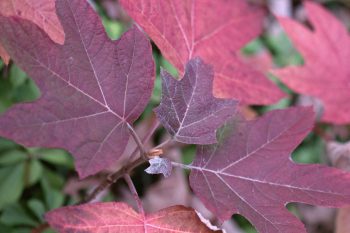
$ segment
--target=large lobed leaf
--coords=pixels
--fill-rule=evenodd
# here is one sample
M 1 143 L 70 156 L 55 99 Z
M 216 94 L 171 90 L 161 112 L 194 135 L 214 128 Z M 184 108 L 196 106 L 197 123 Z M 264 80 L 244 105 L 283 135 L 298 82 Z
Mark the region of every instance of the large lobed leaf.
M 66 207 L 54 210 L 46 214 L 46 218 L 50 225 L 61 233 L 94 233 L 98 232 L 129 233 L 170 233 L 174 232 L 183 233 L 207 233 L 214 232 L 206 227 L 200 220 L 195 212 L 191 209 L 181 206 L 175 206 L 164 209 L 152 214 L 148 215 L 139 214 L 127 205 L 123 203 L 95 203 L 77 206 Z
M 308 17 L 313 29 L 311 30 L 305 26 L 291 19 L 280 17 L 278 19 L 295 46 L 302 55 L 305 61 L 305 65 L 300 67 L 288 67 L 272 72 L 279 77 L 289 87 L 299 93 L 319 98 L 324 105 L 325 110 L 322 120 L 328 122 L 339 124 L 350 123 L 350 68 L 349 64 L 350 56 L 350 39 L 346 27 L 332 15 L 316 3 L 309 2 L 305 2 Z
M 291 153 L 309 132 L 313 125 L 314 115 L 311 108 L 300 107 L 273 111 L 254 121 L 240 121 L 226 125 L 220 134 L 219 144 L 199 147 L 197 153 L 190 176 L 190 184 L 195 193 L 212 212 L 222 221 L 229 219 L 233 213 L 241 214 L 250 220 L 260 233 L 299 233 L 306 232 L 302 223 L 285 208 L 286 204 L 290 202 L 297 202 L 334 207 L 339 207 L 350 203 L 350 175 L 339 170 L 319 165 L 303 165 L 293 163 L 290 157 Z
M 42 93 L 40 99 L 34 102 L 16 105 L 0 117 L 0 135 L 14 140 L 26 146 L 56 147 L 68 149 L 76 159 L 76 168 L 81 178 L 94 174 L 107 167 L 119 158 L 123 151 L 129 138 L 128 125 L 135 121 L 143 111 L 150 98 L 153 87 L 155 72 L 150 43 L 144 34 L 135 27 L 129 30 L 120 40 L 113 42 L 108 38 L 97 15 L 85 0 L 57 0 L 57 13 L 65 32 L 66 37 L 64 45 L 56 44 L 39 28 L 31 22 L 15 17 L 0 17 L 0 30 L 2 34 L 0 40 L 17 64 L 31 76 L 39 86 Z
M 194 58 L 187 64 L 185 74 L 182 80 L 178 81 L 165 71 L 161 72 L 162 82 L 162 97 L 160 106 L 155 109 L 157 117 L 174 139 L 180 142 L 191 144 L 212 144 L 217 142 L 216 137 L 216 130 L 235 114 L 238 101 L 234 100 L 219 99 L 214 97 L 212 93 L 213 81 L 213 72 L 211 67 L 202 62 L 200 58 Z
M 205 62 L 214 66 L 215 73 L 214 92 L 215 96 L 223 98 L 235 98 L 249 104 L 269 104 L 275 102 L 284 96 L 282 92 L 261 73 L 241 61 L 237 53 L 241 47 L 254 38 L 261 32 L 264 15 L 264 10 L 250 4 L 245 0 L 183 0 L 179 1 L 167 0 L 120 0 L 123 6 L 131 16 L 147 33 L 157 45 L 165 57 L 178 69 L 182 72 L 187 62 L 194 57 L 201 57 Z
M 63 29 L 57 17 L 55 9 L 55 0 L 0 0 L 0 15 L 7 16 L 17 16 L 31 21 L 36 24 L 46 32 L 50 37 L 54 41 L 58 43 L 63 44 L 64 40 L 64 34 Z M 0 43 L 0 55 L 6 64 L 9 62 L 10 57 L 6 51 Z

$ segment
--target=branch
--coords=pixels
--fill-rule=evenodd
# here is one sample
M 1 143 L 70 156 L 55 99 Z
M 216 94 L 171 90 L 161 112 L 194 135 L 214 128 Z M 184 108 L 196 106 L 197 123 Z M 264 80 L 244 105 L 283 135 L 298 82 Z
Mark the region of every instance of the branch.
M 77 204 L 81 204 L 88 203 L 95 199 L 98 195 L 100 193 L 106 189 L 111 185 L 117 182 L 123 175 L 128 173 L 130 172 L 135 168 L 148 161 L 147 154 L 149 154 L 145 152 L 145 156 L 140 156 L 140 158 L 133 160 L 133 159 L 137 154 L 139 147 L 140 146 L 136 147 L 129 157 L 132 162 L 129 163 L 121 169 L 112 174 L 108 175 L 105 180 L 102 181 L 88 196 L 84 198 L 85 199 Z M 147 135 L 143 138 L 142 142 L 140 141 L 139 141 L 141 145 L 150 139 L 158 127 L 159 125 L 159 121 L 155 120 Z M 135 131 L 133 129 L 132 132 L 136 135 L 137 135 Z M 137 140 L 139 140 L 139 137 L 137 136 Z M 143 145 L 142 148 L 144 149 Z
M 138 207 L 139 212 L 144 216 L 145 213 L 142 205 L 142 201 L 140 199 L 136 189 L 131 178 L 129 174 L 125 174 L 124 176 L 124 180 L 125 180 L 134 198 Z
M 117 182 L 120 178 L 126 174 L 127 174 L 135 168 L 148 161 L 141 157 L 140 158 L 128 164 L 128 165 L 114 173 L 107 176 L 105 180 L 104 180 L 82 201 L 77 204 L 83 204 L 88 203 L 95 199 L 98 195 L 100 193 L 106 189 L 111 185 Z M 139 150 L 137 150 L 133 152 L 135 153 Z

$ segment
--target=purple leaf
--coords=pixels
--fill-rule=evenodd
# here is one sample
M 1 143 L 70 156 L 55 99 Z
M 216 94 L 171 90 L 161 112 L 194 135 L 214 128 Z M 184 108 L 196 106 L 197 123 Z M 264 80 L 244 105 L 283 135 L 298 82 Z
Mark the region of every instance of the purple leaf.
M 158 118 L 167 130 L 177 141 L 189 144 L 212 144 L 216 142 L 216 130 L 228 120 L 236 112 L 237 100 L 227 100 L 215 98 L 212 93 L 213 85 L 213 72 L 211 67 L 202 62 L 199 58 L 195 58 L 187 64 L 184 77 L 179 82 L 163 70 L 161 74 L 163 82 L 162 87 L 162 98 L 160 106 L 154 110 Z
M 155 72 L 150 43 L 144 34 L 135 27 L 129 30 L 120 40 L 113 42 L 107 36 L 98 16 L 85 0 L 70 1 L 66 0 L 56 0 L 57 13 L 65 32 L 66 37 L 64 45 L 55 44 L 39 27 L 28 21 L 14 17 L 0 17 L 0 26 L 1 36 L 0 40 L 17 64 L 35 80 L 41 91 L 41 98 L 35 102 L 16 105 L 0 117 L 0 135 L 14 140 L 26 146 L 36 146 L 62 148 L 69 150 L 76 159 L 76 168 L 81 178 L 94 174 L 109 166 L 120 157 L 127 143 L 129 136 L 127 124 L 133 123 L 143 111 L 150 98 L 154 83 Z
M 156 157 L 149 160 L 150 165 L 145 171 L 149 174 L 163 174 L 166 178 L 170 176 L 172 171 L 172 165 L 170 160 L 166 158 L 165 158 Z
M 62 233 L 104 233 L 108 232 L 119 233 L 194 233 L 213 233 L 199 218 L 193 209 L 182 206 L 172 206 L 154 213 L 150 214 L 137 213 L 125 203 L 110 202 L 108 203 L 96 203 L 65 207 L 53 210 L 45 215 L 46 219 L 52 227 Z M 219 233 L 222 231 L 214 231 Z
M 334 207 L 339 207 L 350 203 L 350 175 L 336 169 L 318 165 L 302 165 L 293 163 L 290 158 L 290 154 L 309 132 L 313 125 L 314 114 L 310 108 L 299 107 L 282 110 L 276 110 L 268 113 L 262 117 L 250 122 L 242 121 L 233 125 L 227 125 L 221 132 L 218 145 L 199 146 L 196 158 L 192 165 L 193 170 L 190 175 L 190 184 L 195 193 L 211 211 L 223 221 L 230 218 L 232 214 L 238 213 L 243 215 L 252 222 L 260 233 L 299 233 L 306 232 L 302 223 L 286 209 L 285 205 L 290 202 L 297 202 Z

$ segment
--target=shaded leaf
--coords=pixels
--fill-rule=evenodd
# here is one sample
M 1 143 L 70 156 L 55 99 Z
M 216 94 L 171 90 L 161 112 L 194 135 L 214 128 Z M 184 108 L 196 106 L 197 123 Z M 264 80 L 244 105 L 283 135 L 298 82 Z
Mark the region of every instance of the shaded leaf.
M 282 110 L 275 110 L 254 121 L 240 121 L 233 126 L 228 124 L 221 132 L 219 144 L 199 147 L 195 160 L 192 165 L 193 170 L 190 175 L 190 184 L 195 193 L 211 211 L 217 215 L 219 219 L 223 221 L 230 218 L 233 213 L 241 214 L 251 221 L 260 233 L 275 233 L 279 232 L 288 233 L 305 232 L 303 224 L 284 207 L 288 202 L 296 202 L 335 207 L 340 207 L 350 203 L 350 175 L 339 170 L 319 165 L 304 165 L 293 163 L 290 157 L 291 153 L 309 132 L 313 125 L 314 115 L 311 108 L 299 107 Z
M 207 228 L 199 219 L 195 212 L 191 209 L 181 206 L 174 206 L 146 216 L 140 214 L 135 211 L 124 203 L 97 203 L 78 206 L 65 207 L 50 212 L 46 214 L 46 219 L 52 227 L 62 233 L 68 232 L 83 233 L 92 233 L 101 231 L 105 232 L 108 231 L 116 233 L 122 233 L 126 232 L 141 233 L 148 232 L 146 233 L 170 232 L 197 233 L 214 232 Z
M 9 206 L 4 209 L 0 218 L 0 221 L 7 224 L 8 225 L 19 225 L 24 226 L 22 225 L 35 227 L 39 223 L 33 219 L 32 218 L 20 204 L 16 203 L 14 204 Z
M 10 52 L 16 63 L 36 81 L 42 93 L 41 98 L 35 102 L 17 105 L 5 113 L 0 119 L 1 128 L 0 134 L 26 146 L 37 146 L 55 148 L 64 148 L 70 151 L 75 158 L 77 170 L 81 178 L 94 174 L 109 166 L 120 157 L 129 139 L 128 125 L 135 121 L 143 111 L 151 96 L 154 80 L 154 64 L 152 56 L 150 43 L 143 33 L 135 27 L 129 30 L 120 40 L 113 42 L 109 40 L 98 17 L 86 1 L 82 0 L 77 1 L 57 0 L 57 13 L 60 19 L 66 35 L 65 44 L 62 46 L 51 41 L 44 32 L 30 22 L 14 17 L 0 17 L 1 41 Z
M 277 18 L 297 49 L 302 55 L 305 61 L 305 66 L 293 66 L 273 71 L 273 73 L 277 76 L 289 87 L 293 90 L 299 93 L 316 97 L 320 99 L 325 107 L 325 111 L 322 120 L 328 122 L 339 124 L 350 123 L 350 105 L 349 101 L 350 96 L 349 87 L 349 68 L 348 61 L 350 58 L 350 39 L 346 27 L 332 15 L 316 3 L 309 2 L 305 2 L 305 6 L 308 14 L 309 21 L 311 22 L 313 29 L 311 30 L 291 19 L 281 17 Z
M 28 201 L 28 206 L 30 209 L 34 214 L 37 219 L 41 221 L 43 219 L 45 212 L 45 207 L 43 203 L 40 200 L 36 199 L 32 199 Z
M 15 165 L 6 167 L 0 168 L 0 191 L 1 189 L 0 196 L 0 209 L 2 209 L 5 205 L 13 203 L 17 201 L 20 197 L 23 191 L 24 187 L 24 163 L 20 163 Z
M 64 40 L 64 34 L 63 29 L 57 17 L 55 9 L 55 0 L 3 0 L 0 3 L 0 15 L 7 16 L 17 16 L 31 21 L 36 24 L 46 32 L 50 37 L 54 41 L 58 43 L 63 44 Z M 6 64 L 8 64 L 10 58 L 8 54 L 4 48 L 0 45 L 0 55 Z
M 211 92 L 213 83 L 213 73 L 210 67 L 202 62 L 199 58 L 195 58 L 187 64 L 186 71 L 183 79 L 178 81 L 165 71 L 161 74 L 163 82 L 162 87 L 162 97 L 160 106 L 155 109 L 157 117 L 167 130 L 177 141 L 190 144 L 211 144 L 216 142 L 216 129 L 225 123 L 236 111 L 237 100 L 227 100 L 215 98 Z
M 251 5 L 244 0 L 219 0 L 215 1 L 209 0 L 185 0 L 181 1 L 163 0 L 121 0 L 120 3 L 131 16 L 147 33 L 160 49 L 164 57 L 170 61 L 177 69 L 183 72 L 188 61 L 197 56 L 202 58 L 205 62 L 214 66 L 215 73 L 214 92 L 215 96 L 223 98 L 235 98 L 251 104 L 269 104 L 275 102 L 284 96 L 282 92 L 261 73 L 255 70 L 240 60 L 238 53 L 240 48 L 261 33 L 264 11 L 256 6 Z
M 165 158 L 156 157 L 149 160 L 150 165 L 145 171 L 149 174 L 163 174 L 166 178 L 170 176 L 172 172 L 172 165 L 170 160 L 166 158 Z

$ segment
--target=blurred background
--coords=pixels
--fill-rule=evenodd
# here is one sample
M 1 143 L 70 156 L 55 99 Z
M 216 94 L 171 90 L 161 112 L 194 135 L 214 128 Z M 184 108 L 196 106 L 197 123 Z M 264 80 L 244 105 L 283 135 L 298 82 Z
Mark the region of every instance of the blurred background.
M 52 209 L 78 202 L 111 172 L 115 170 L 117 165 L 98 175 L 79 181 L 75 171 L 72 157 L 65 151 L 40 148 L 27 148 L 0 137 L 0 232 L 9 233 L 25 233 L 54 232 L 44 224 L 43 214 Z M 303 65 L 303 59 L 293 47 L 287 37 L 274 18 L 271 13 L 292 17 L 301 22 L 306 22 L 306 16 L 300 1 L 284 0 L 251 0 L 269 9 L 270 13 L 265 22 L 265 29 L 262 35 L 242 49 L 242 56 L 250 63 L 258 69 L 264 72 L 274 81 L 279 82 L 267 73 L 270 68 L 292 65 Z M 180 204 L 191 206 L 201 212 L 205 218 L 210 219 L 214 224 L 218 221 L 205 209 L 198 199 L 194 197 L 188 185 L 187 172 L 182 170 L 176 170 L 169 179 L 164 179 L 160 176 L 149 175 L 144 172 L 145 167 L 140 167 L 133 175 L 133 179 L 144 204 L 145 211 L 152 212 L 171 205 Z M 295 162 L 306 163 L 321 163 L 336 166 L 346 170 L 350 170 L 350 145 L 346 144 L 350 137 L 350 126 L 337 126 L 318 123 L 314 130 L 292 155 Z M 336 210 L 292 203 L 288 205 L 289 210 L 301 219 L 306 225 L 309 233 L 343 233 L 350 232 L 350 210 L 346 209 Z M 40 92 L 32 80 L 12 62 L 6 67 L 0 59 L 0 114 L 16 103 L 34 100 L 39 97 Z M 101 17 L 107 32 L 112 39 L 118 39 L 124 33 L 133 22 L 119 5 L 117 0 L 89 0 Z M 155 121 L 152 109 L 159 104 L 161 91 L 159 68 L 163 67 L 176 76 L 176 71 L 161 55 L 158 49 L 153 44 L 153 52 L 157 67 L 157 78 L 154 92 L 150 103 L 145 112 L 136 124 L 137 132 L 142 135 Z M 308 103 L 314 104 L 316 111 L 321 113 L 322 107 L 317 104 L 317 100 L 293 93 L 280 83 L 278 83 L 284 91 L 290 94 L 290 98 L 283 99 L 275 105 L 262 107 L 258 106 L 245 107 L 244 112 L 246 116 L 251 118 L 273 109 Z M 348 27 L 350 26 L 350 0 L 320 0 L 320 2 Z M 99 196 L 97 201 L 123 201 L 133 205 L 133 201 L 125 184 L 121 180 Z M 256 231 L 244 217 L 237 215 L 223 225 L 227 232 L 237 233 L 252 233 Z M 195 147 L 191 146 L 176 145 L 167 152 L 173 159 L 187 163 L 191 162 L 195 153 Z M 167 136 L 163 130 L 159 129 L 150 143 L 149 148 L 164 140 Z M 135 146 L 131 141 L 125 152 L 126 157 Z

